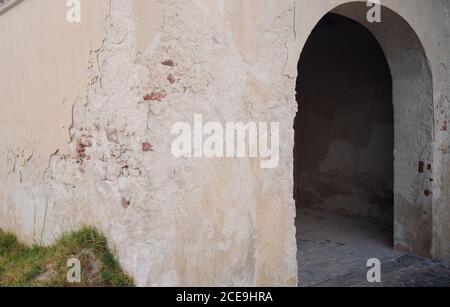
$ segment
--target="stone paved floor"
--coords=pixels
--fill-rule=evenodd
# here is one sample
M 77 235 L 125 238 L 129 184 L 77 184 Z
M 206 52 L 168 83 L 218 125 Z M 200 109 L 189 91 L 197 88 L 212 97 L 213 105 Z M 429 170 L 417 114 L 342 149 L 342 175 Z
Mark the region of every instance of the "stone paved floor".
M 364 221 L 354 220 L 320 212 L 303 209 L 299 209 L 297 213 L 297 241 L 299 248 L 299 266 L 300 286 L 314 286 L 321 287 L 336 286 L 355 287 L 364 286 L 404 287 L 413 286 L 439 286 L 450 287 L 450 259 L 430 260 L 394 251 L 391 247 L 392 231 Z M 366 275 L 369 268 L 365 267 L 369 258 L 378 258 L 382 264 L 382 284 L 371 284 L 367 282 Z

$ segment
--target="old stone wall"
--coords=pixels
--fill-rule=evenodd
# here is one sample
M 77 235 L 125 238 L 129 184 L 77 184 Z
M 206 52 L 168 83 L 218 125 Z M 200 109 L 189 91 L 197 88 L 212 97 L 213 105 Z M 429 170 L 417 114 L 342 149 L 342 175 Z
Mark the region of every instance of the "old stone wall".
M 294 137 L 293 124 L 297 109 L 295 90 L 298 62 L 302 48 L 311 31 L 322 16 L 347 0 L 253 0 L 205 1 L 170 0 L 164 1 L 116 0 L 82 1 L 83 12 L 81 24 L 67 24 L 65 3 L 55 0 L 25 0 L 0 17 L 0 83 L 1 101 L 0 227 L 14 232 L 27 243 L 49 244 L 64 232 L 86 225 L 94 225 L 107 236 L 125 270 L 134 276 L 137 285 L 232 285 L 297 285 L 295 226 L 295 204 L 293 198 L 293 157 Z M 407 20 L 423 44 L 433 75 L 434 109 L 433 150 L 432 225 L 435 255 L 448 253 L 448 204 L 447 121 L 449 89 L 448 70 L 448 5 L 447 1 L 385 0 L 384 4 Z M 261 169 L 258 159 L 177 159 L 171 154 L 172 127 L 175 122 L 192 122 L 194 114 L 202 114 L 204 121 L 280 122 L 280 162 L 276 169 Z

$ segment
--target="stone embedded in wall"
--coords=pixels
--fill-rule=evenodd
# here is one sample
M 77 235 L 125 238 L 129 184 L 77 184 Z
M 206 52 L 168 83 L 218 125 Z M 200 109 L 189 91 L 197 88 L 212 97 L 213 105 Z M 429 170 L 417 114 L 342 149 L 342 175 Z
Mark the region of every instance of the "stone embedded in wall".
M 168 81 L 172 84 L 174 84 L 176 81 L 175 77 L 171 74 L 169 74 L 167 78 Z
M 171 59 L 167 60 L 166 60 L 161 63 L 162 65 L 172 67 L 172 68 L 175 67 L 175 62 Z
M 124 209 L 128 209 L 129 208 L 131 203 L 130 201 L 123 197 L 121 201 L 122 206 Z
M 153 146 L 148 142 L 144 142 L 142 145 L 142 151 L 147 152 L 153 151 Z
M 163 89 L 162 91 L 154 92 L 149 93 L 151 94 L 147 94 L 142 98 L 146 101 L 159 101 L 159 102 L 163 100 L 167 95 L 165 91 Z
M 86 155 L 86 151 L 88 147 L 92 147 L 92 144 L 91 137 L 84 135 L 83 135 L 77 140 L 76 147 L 76 157 L 79 162 L 82 162 L 84 159 L 89 158 L 87 154 Z
M 421 173 L 419 174 L 424 173 L 424 171 L 425 163 L 423 161 L 419 161 L 419 163 L 418 172 Z

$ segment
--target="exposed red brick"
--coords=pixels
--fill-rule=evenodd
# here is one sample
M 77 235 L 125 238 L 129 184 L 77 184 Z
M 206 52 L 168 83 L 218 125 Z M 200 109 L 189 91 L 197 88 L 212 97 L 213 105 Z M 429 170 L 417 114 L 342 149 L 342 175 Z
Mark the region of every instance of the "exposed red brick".
M 142 145 L 142 151 L 147 152 L 153 151 L 153 145 L 148 142 L 144 142 Z
M 447 121 L 445 121 L 443 127 L 442 126 L 441 131 L 447 131 L 448 129 L 448 125 Z
M 165 66 L 173 67 L 175 66 L 175 62 L 171 59 L 170 59 L 163 61 L 161 64 Z
M 419 173 L 424 173 L 424 169 L 425 163 L 422 161 L 419 162 L 419 166 L 418 169 Z
M 77 158 L 85 158 L 86 154 L 85 153 L 86 150 L 85 147 L 82 146 L 81 143 L 78 142 L 77 144 L 76 151 Z
M 174 84 L 176 81 L 175 77 L 171 74 L 169 74 L 169 77 L 168 75 L 167 79 L 171 84 Z
M 427 170 L 432 171 L 432 165 L 430 164 L 427 165 Z
M 86 158 L 86 148 L 92 146 L 92 143 L 89 137 L 83 135 L 80 139 L 77 140 L 76 145 L 76 152 L 77 158 L 82 159 Z
M 143 97 L 145 101 L 161 101 L 167 96 L 164 90 L 160 92 L 153 92 L 150 94 L 148 94 Z
M 121 201 L 121 204 L 124 209 L 128 209 L 131 203 L 130 201 L 123 197 Z

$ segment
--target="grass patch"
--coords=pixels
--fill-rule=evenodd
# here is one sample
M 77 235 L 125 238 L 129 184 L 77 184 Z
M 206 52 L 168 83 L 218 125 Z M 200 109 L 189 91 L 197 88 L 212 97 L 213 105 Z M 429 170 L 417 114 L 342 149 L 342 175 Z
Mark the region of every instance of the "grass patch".
M 106 239 L 93 228 L 85 228 L 80 231 L 63 236 L 52 247 L 28 247 L 20 243 L 15 237 L 0 230 L 0 287 L 119 287 L 126 287 L 133 286 L 133 280 L 122 271 L 118 263 L 109 250 Z M 67 262 L 71 257 L 79 260 L 81 264 L 81 283 L 67 283 L 67 273 L 69 269 Z

